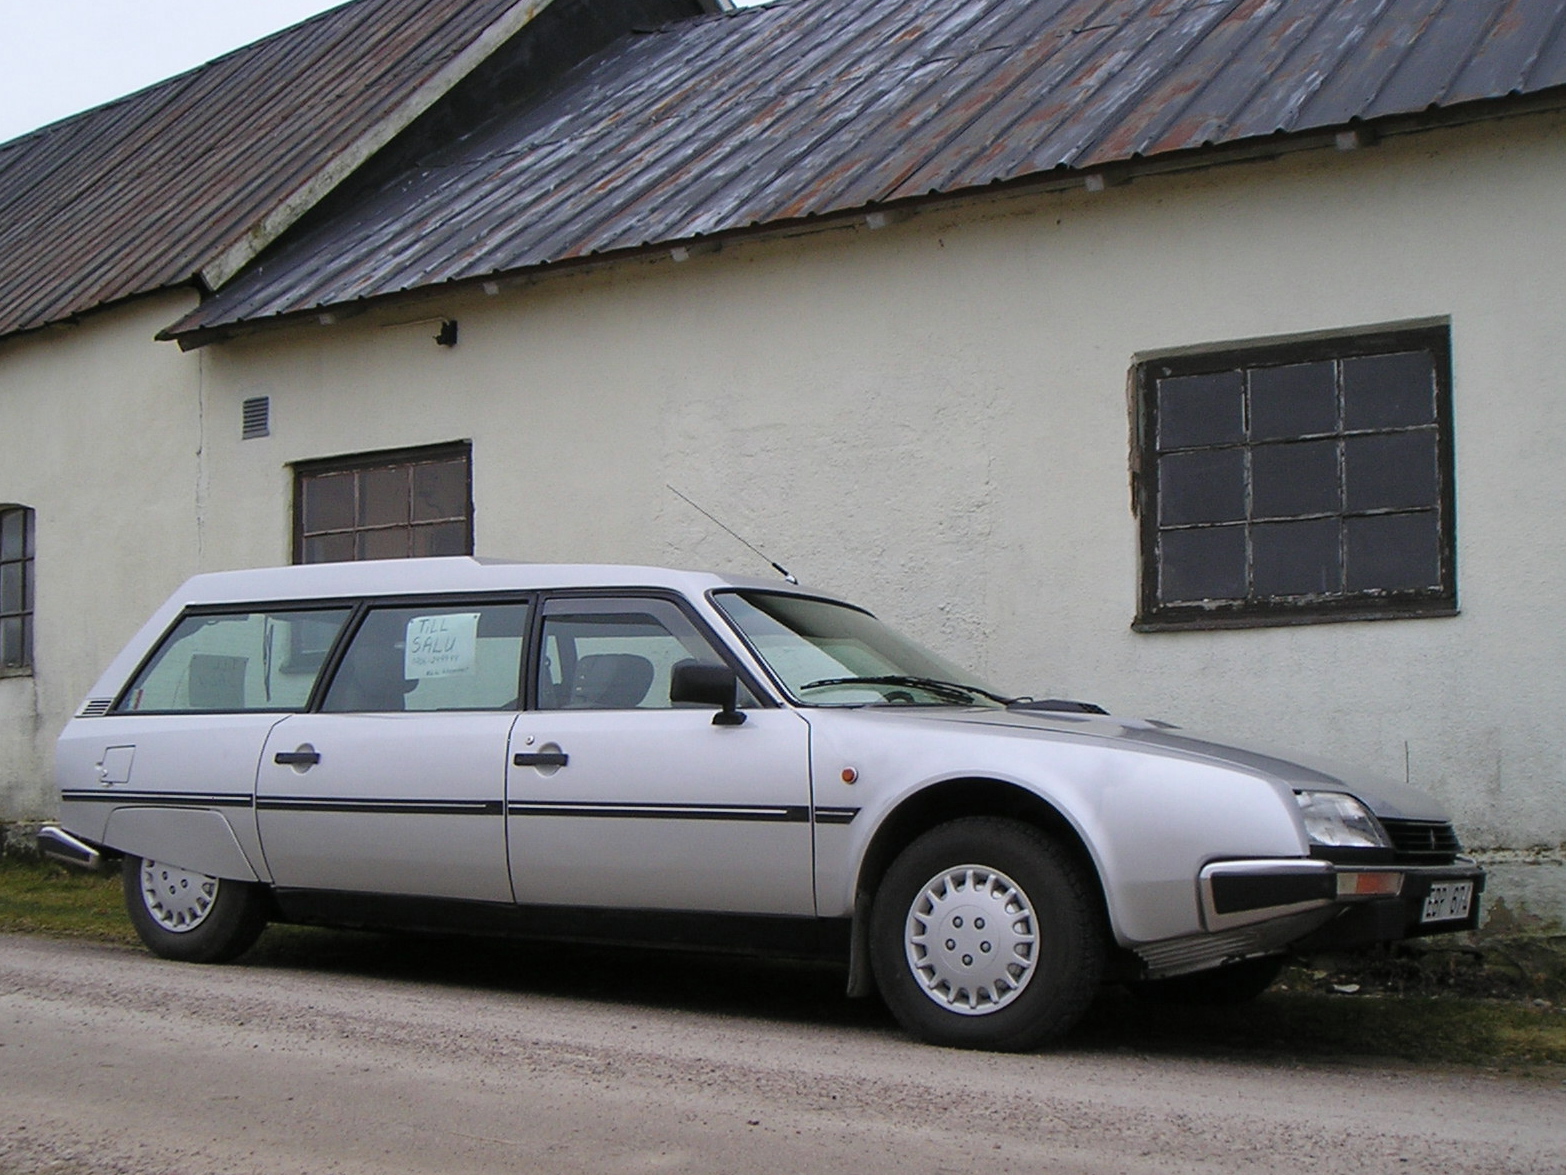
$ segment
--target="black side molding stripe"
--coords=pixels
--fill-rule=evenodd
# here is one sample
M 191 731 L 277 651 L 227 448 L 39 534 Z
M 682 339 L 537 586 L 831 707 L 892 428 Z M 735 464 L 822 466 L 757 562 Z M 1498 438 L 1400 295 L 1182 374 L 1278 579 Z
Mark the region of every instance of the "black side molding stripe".
M 262 811 L 310 811 L 373 814 L 446 815 L 570 816 L 592 818 L 703 820 L 786 823 L 811 823 L 811 809 L 804 805 L 731 805 L 600 803 L 581 801 L 503 803 L 499 800 L 409 799 L 358 799 L 343 797 L 269 796 L 252 799 L 251 795 L 231 793 L 185 793 L 130 791 L 111 788 L 99 790 L 63 790 L 63 802 L 109 803 L 119 805 L 186 807 L 255 807 Z M 813 822 L 822 825 L 848 825 L 856 818 L 859 808 L 816 807 Z
M 258 798 L 256 806 L 260 811 L 304 811 L 368 814 L 447 815 L 476 815 L 499 816 L 504 810 L 501 800 L 478 800 L 466 801 L 445 799 L 416 800 L 360 799 L 324 797 L 282 797 L 267 796 Z
M 815 808 L 815 823 L 825 825 L 846 825 L 852 823 L 861 809 L 844 807 L 819 807 Z
M 592 818 L 737 821 L 742 822 L 809 823 L 811 810 L 805 805 L 762 806 L 667 804 L 599 803 L 583 801 L 564 802 L 512 802 L 506 809 L 511 816 L 562 816 Z
M 132 791 L 112 787 L 92 790 L 61 790 L 62 802 L 81 803 L 109 803 L 119 805 L 195 807 L 252 807 L 252 798 L 249 794 L 233 793 L 187 793 Z

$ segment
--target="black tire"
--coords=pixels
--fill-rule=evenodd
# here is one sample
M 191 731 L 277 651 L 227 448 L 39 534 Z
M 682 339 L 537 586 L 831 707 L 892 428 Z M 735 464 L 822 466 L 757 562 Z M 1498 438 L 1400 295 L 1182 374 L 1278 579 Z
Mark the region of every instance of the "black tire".
M 1268 989 L 1287 964 L 1287 956 L 1270 956 L 1245 960 L 1213 969 L 1159 980 L 1141 981 L 1130 985 L 1131 991 L 1139 998 L 1156 1003 L 1192 1006 L 1231 1007 L 1251 1002 Z
M 259 884 L 214 878 L 129 855 L 124 858 L 121 877 L 128 914 L 139 937 L 152 952 L 166 959 L 197 963 L 221 963 L 237 958 L 252 946 L 266 926 L 268 905 L 264 887 Z
M 928 1043 L 950 1047 L 1016 1052 L 1031 1050 L 1071 1029 L 1098 991 L 1107 950 L 1101 902 L 1093 880 L 1057 842 L 1032 826 L 1001 818 L 971 817 L 941 825 L 916 839 L 896 858 L 878 888 L 871 913 L 871 964 L 883 998 L 906 1031 Z M 937 931 L 945 937 L 923 942 Z

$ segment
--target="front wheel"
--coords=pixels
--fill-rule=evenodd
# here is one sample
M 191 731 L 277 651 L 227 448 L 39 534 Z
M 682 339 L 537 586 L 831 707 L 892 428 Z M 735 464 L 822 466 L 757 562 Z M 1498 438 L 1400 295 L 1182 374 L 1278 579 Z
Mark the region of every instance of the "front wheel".
M 230 961 L 250 948 L 266 926 L 267 910 L 264 888 L 256 884 L 213 877 L 159 862 L 128 855 L 123 862 L 122 879 L 128 914 L 142 942 L 159 957 L 186 962 L 210 963 Z
M 912 1034 L 934 1045 L 1002 1051 L 1026 1051 L 1064 1033 L 1082 1016 L 1098 989 L 1107 948 L 1096 889 L 1084 871 L 1058 843 L 1031 826 L 1000 818 L 972 817 L 941 825 L 912 842 L 895 860 L 878 888 L 871 915 L 871 959 L 878 987 L 899 1022 Z

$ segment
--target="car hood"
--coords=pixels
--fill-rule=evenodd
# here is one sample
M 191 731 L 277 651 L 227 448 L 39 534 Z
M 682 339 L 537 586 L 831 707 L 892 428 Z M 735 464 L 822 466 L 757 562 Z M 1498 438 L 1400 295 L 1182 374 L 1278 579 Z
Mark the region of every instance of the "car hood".
M 1155 721 L 1101 715 L 1048 711 L 1009 711 L 933 708 L 919 712 L 917 720 L 1001 730 L 1014 734 L 1036 733 L 1042 738 L 1078 738 L 1110 744 L 1130 751 L 1199 759 L 1279 781 L 1293 788 L 1346 792 L 1363 801 L 1376 815 L 1396 819 L 1448 821 L 1449 815 L 1430 794 L 1384 776 L 1316 756 L 1235 745 Z M 909 710 L 875 707 L 872 711 L 895 720 L 915 717 Z

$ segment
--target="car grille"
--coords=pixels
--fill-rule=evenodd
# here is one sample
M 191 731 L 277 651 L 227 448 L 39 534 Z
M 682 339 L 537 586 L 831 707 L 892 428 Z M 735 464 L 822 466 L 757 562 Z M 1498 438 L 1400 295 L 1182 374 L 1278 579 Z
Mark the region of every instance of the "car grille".
M 1421 864 L 1446 864 L 1452 862 L 1462 848 L 1451 823 L 1390 819 L 1380 821 L 1393 843 L 1398 861 Z

